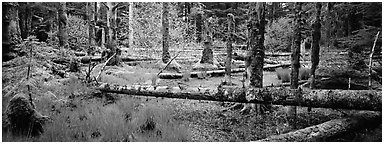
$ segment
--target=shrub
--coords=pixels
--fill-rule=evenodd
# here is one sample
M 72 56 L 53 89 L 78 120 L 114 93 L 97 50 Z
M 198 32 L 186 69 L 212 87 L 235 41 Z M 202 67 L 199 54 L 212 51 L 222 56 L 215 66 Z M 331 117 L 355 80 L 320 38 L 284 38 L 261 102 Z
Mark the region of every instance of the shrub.
M 73 49 L 80 49 L 86 45 L 88 41 L 88 32 L 89 32 L 86 21 L 82 19 L 80 18 L 82 17 L 76 16 L 68 15 L 68 26 L 67 24 L 68 41 L 69 43 Z
M 282 82 L 290 82 L 290 79 L 291 69 L 287 69 L 277 68 L 276 70 L 276 74 L 279 80 L 282 80 Z M 310 76 L 310 69 L 308 68 L 299 68 L 299 77 L 298 75 L 299 80 L 307 80 Z

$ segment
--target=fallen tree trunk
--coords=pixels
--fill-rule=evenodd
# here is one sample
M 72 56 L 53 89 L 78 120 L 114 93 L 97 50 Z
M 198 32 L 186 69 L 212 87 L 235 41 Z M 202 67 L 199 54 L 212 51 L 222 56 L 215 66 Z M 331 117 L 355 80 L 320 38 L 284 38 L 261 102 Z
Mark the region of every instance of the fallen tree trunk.
M 157 61 L 161 59 L 155 58 L 146 58 L 140 57 L 142 58 L 138 57 L 121 57 L 121 60 L 124 62 L 135 62 L 152 61 Z M 89 59 L 90 60 L 93 62 L 98 62 L 102 61 L 102 58 L 100 57 L 89 57 L 85 56 L 80 59 L 81 61 L 81 63 L 89 63 Z M 176 58 L 176 60 L 192 60 L 197 58 L 191 57 L 178 57 L 180 58 Z
M 224 68 L 220 70 L 203 71 L 199 71 L 191 72 L 190 74 L 190 78 L 197 78 L 199 74 L 200 75 L 203 74 L 203 73 L 213 77 L 218 76 L 224 76 L 225 72 Z M 159 78 L 164 79 L 180 79 L 184 76 L 183 75 L 182 73 L 161 73 L 160 75 L 159 73 Z M 236 73 L 243 72 L 246 70 L 243 68 L 236 68 L 231 70 L 231 73 Z
M 246 103 L 273 104 L 278 105 L 287 105 L 309 107 L 335 108 L 342 109 L 351 109 L 366 110 L 381 111 L 382 103 L 381 91 L 363 90 L 310 90 L 292 89 L 281 87 L 277 88 L 273 87 L 263 88 L 253 88 L 247 89 L 238 87 L 224 88 L 219 87 L 216 89 L 192 88 L 161 86 L 144 86 L 138 85 L 122 86 L 103 83 L 98 89 L 104 92 L 118 93 L 121 94 L 138 95 L 160 97 L 170 98 L 189 99 L 201 100 L 220 101 Z
M 219 70 L 203 71 L 199 71 L 191 72 L 190 78 L 197 78 L 199 74 L 201 74 L 203 73 L 208 75 L 211 76 L 215 77 L 220 76 L 224 76 L 225 72 L 224 67 L 220 67 Z M 161 73 L 159 76 L 159 78 L 164 79 L 180 79 L 184 76 L 183 75 L 182 73 Z M 289 64 L 278 64 L 274 65 L 268 65 L 264 66 L 264 70 L 272 70 L 276 68 L 282 67 L 286 67 L 291 65 Z M 231 70 L 231 73 L 237 73 L 244 72 L 245 70 L 245 68 L 236 68 Z
M 275 84 L 276 85 L 272 84 L 265 87 L 277 87 L 286 86 L 290 86 L 290 82 L 285 82 L 287 83 Z M 302 80 L 297 83 L 300 85 L 305 83 L 309 81 L 306 80 Z
M 321 124 L 309 127 L 292 132 L 284 134 L 272 136 L 258 141 L 259 142 L 315 142 L 324 141 L 324 140 L 344 134 L 368 127 L 373 127 L 377 126 L 377 124 L 381 122 L 381 114 L 374 112 L 361 112 L 353 116 L 353 117 L 338 119 L 331 120 Z
M 157 60 L 159 59 L 149 58 L 139 58 L 125 57 L 121 57 L 121 60 L 125 62 L 136 61 L 152 61 Z M 80 59 L 81 63 L 89 63 L 89 61 L 95 62 L 99 62 L 103 60 L 101 57 L 90 57 L 84 56 L 86 57 L 83 57 Z

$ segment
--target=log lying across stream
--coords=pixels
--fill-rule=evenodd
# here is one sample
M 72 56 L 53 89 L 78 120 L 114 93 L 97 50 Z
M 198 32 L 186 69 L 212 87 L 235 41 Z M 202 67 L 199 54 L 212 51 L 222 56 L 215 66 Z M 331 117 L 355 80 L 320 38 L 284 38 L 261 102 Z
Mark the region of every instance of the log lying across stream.
M 98 89 L 103 92 L 134 95 L 148 96 L 170 98 L 187 99 L 231 102 L 248 103 L 270 104 L 281 105 L 303 106 L 308 107 L 335 108 L 342 109 L 349 109 L 366 110 L 381 111 L 382 107 L 382 91 L 362 90 L 327 90 L 291 89 L 282 87 L 254 88 L 249 89 L 237 87 L 224 88 L 218 87 L 217 89 L 197 88 L 184 87 L 154 86 L 131 85 L 123 86 L 103 83 Z
M 257 141 L 260 142 L 303 142 L 324 141 L 325 139 L 337 136 L 364 128 L 367 126 L 370 127 L 375 127 L 381 120 L 381 115 L 377 112 L 373 112 L 369 111 L 367 112 L 360 112 L 349 117 L 340 119 L 334 119 L 321 124 L 312 126 L 302 129 L 284 134 L 271 136 L 267 138 Z

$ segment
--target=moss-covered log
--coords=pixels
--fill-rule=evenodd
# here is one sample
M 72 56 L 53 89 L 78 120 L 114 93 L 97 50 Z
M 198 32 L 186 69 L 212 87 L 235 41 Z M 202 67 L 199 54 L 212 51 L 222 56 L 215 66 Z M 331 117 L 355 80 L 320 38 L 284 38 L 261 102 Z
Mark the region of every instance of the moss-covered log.
M 277 88 L 273 87 L 263 88 L 256 88 L 244 89 L 239 87 L 227 88 L 208 89 L 200 88 L 181 87 L 157 86 L 144 86 L 138 85 L 122 86 L 103 83 L 98 89 L 104 92 L 107 92 L 123 94 L 149 96 L 170 98 L 189 99 L 199 100 L 222 101 L 231 102 L 250 103 L 285 105 L 312 107 L 332 108 L 345 109 L 351 109 L 366 110 L 381 111 L 382 105 L 381 91 L 363 90 L 326 90 L 292 89 L 281 87 Z
M 344 134 L 358 130 L 362 128 L 371 127 L 377 126 L 381 121 L 381 114 L 374 112 L 360 112 L 352 117 L 331 120 L 321 124 L 309 127 L 295 131 L 284 134 L 271 136 L 264 139 L 258 141 L 261 142 L 293 142 L 291 141 L 300 142 L 307 142 L 322 141 Z
M 200 71 L 191 72 L 190 78 L 196 78 L 203 74 L 203 75 L 212 76 L 224 76 L 225 72 L 225 68 L 223 67 L 224 68 L 219 68 L 219 70 Z M 184 76 L 183 75 L 182 73 L 161 73 L 159 76 L 159 78 L 164 79 L 180 79 Z M 272 70 L 276 68 L 289 66 L 289 64 L 277 64 L 273 65 L 267 65 L 262 68 L 265 70 Z M 236 69 L 231 69 L 231 73 L 238 73 L 245 72 L 245 68 L 234 68 Z

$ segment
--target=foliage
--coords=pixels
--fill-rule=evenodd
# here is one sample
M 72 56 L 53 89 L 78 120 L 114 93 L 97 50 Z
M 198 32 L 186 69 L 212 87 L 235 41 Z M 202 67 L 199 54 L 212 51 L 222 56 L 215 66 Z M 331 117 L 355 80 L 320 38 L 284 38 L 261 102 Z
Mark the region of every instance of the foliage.
M 265 36 L 265 44 L 266 50 L 277 51 L 290 51 L 290 48 L 292 41 L 291 41 L 293 37 L 293 23 L 292 19 L 283 17 L 284 18 L 279 18 L 278 20 L 271 24 L 266 27 L 266 30 L 267 32 Z
M 82 19 L 78 16 L 68 15 L 68 21 L 67 30 L 69 38 L 69 42 L 71 46 L 72 49 L 81 50 L 83 50 L 87 44 L 88 40 L 88 28 L 85 20 Z

